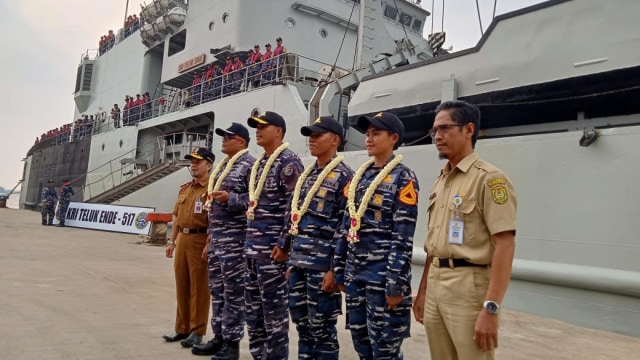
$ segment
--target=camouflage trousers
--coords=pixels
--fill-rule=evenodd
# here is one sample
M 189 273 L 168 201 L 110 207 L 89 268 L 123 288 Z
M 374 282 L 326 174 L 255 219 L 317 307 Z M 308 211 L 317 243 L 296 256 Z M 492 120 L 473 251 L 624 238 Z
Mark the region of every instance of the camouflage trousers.
M 59 208 L 57 216 L 62 224 L 63 223 L 64 223 L 69 205 L 69 203 L 67 202 L 60 202 Z
M 337 360 L 339 353 L 339 347 L 336 328 L 337 318 L 341 313 L 342 297 L 340 292 L 327 293 L 322 291 L 322 281 L 327 272 L 291 266 L 289 276 L 289 306 L 292 320 L 296 325 L 299 337 L 298 348 L 298 359 Z
M 208 255 L 208 265 L 209 287 L 211 292 L 212 308 L 211 326 L 213 330 L 214 335 L 219 336 L 228 341 L 239 341 L 243 338 L 245 322 L 245 306 L 243 277 L 245 265 L 242 253 L 242 247 L 237 251 L 221 256 L 210 251 Z
M 246 259 L 245 282 L 246 319 L 249 338 L 249 349 L 254 359 L 271 360 L 288 360 L 288 346 L 289 340 L 288 335 L 289 327 L 288 304 L 288 286 L 285 277 L 287 263 L 276 263 L 269 259 Z
M 390 309 L 386 303 L 385 288 L 384 284 L 378 282 L 357 280 L 352 282 L 346 279 L 347 324 L 350 329 L 354 346 L 361 359 L 371 359 L 388 360 L 403 359 L 401 347 L 404 338 L 409 337 L 411 318 L 411 297 L 407 295 L 395 309 Z
M 42 217 L 42 224 L 52 224 L 53 221 L 55 216 L 55 204 L 46 204 L 48 205 L 42 207 L 41 213 Z

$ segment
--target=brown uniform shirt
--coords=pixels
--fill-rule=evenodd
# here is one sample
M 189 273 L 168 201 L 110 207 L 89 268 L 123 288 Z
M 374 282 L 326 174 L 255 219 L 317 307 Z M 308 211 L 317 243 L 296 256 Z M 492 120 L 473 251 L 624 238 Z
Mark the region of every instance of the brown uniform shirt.
M 459 259 L 464 259 L 472 263 L 487 265 L 491 263 L 495 245 L 491 239 L 492 235 L 506 231 L 516 231 L 516 217 L 517 199 L 512 183 L 498 168 L 480 159 L 474 151 L 457 164 L 452 170 L 448 162 L 442 170 L 441 174 L 435 182 L 429 201 L 428 233 L 425 245 L 425 250 L 429 256 Z M 449 224 L 455 213 L 455 206 L 453 200 L 456 194 L 460 196 L 462 201 L 458 208 L 459 215 L 464 220 L 463 241 L 462 245 L 449 243 Z
M 207 194 L 207 185 L 202 185 L 192 179 L 192 181 L 181 186 L 177 200 L 173 210 L 173 215 L 176 216 L 176 222 L 173 226 L 177 225 L 179 230 L 183 228 L 193 229 L 208 228 L 208 213 L 203 209 L 200 214 L 196 214 L 195 211 L 196 202 L 199 201 L 204 205 Z

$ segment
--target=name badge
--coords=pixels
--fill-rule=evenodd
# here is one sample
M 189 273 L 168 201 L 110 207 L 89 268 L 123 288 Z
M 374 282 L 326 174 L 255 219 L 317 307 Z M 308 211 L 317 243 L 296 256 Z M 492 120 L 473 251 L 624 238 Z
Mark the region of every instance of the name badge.
M 462 202 L 462 198 L 458 195 L 455 195 L 453 201 L 456 209 L 455 210 L 453 218 L 452 218 L 449 223 L 448 241 L 450 244 L 463 245 L 464 227 L 464 221 L 459 213 L 458 208 Z
M 203 203 L 201 200 L 200 195 L 195 202 L 194 213 L 197 214 L 201 214 L 203 210 Z

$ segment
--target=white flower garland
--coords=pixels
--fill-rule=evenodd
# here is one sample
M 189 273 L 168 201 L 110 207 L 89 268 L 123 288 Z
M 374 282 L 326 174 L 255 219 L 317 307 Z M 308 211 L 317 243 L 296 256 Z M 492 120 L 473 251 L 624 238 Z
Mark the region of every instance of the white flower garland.
M 343 155 L 338 156 L 329 163 L 318 176 L 314 184 L 306 195 L 301 208 L 298 208 L 299 199 L 304 182 L 313 169 L 316 162 L 311 163 L 300 176 L 297 181 L 294 191 L 291 204 L 291 226 L 288 234 L 295 236 L 298 234 L 298 225 L 302 217 L 307 211 L 312 200 L 312 199 L 319 189 L 325 179 L 333 169 L 339 165 L 344 159 Z
M 249 206 L 246 215 L 249 220 L 254 220 L 254 210 L 258 204 L 258 199 L 261 193 L 268 174 L 273 164 L 282 151 L 288 148 L 289 143 L 285 142 L 275 149 L 274 153 L 270 155 L 261 174 L 260 178 L 256 187 L 256 182 L 257 172 L 261 161 L 266 155 L 265 151 L 261 154 L 254 164 L 251 171 L 249 185 Z
M 226 156 L 222 161 L 218 163 L 216 167 L 210 176 L 208 184 L 208 190 L 207 201 L 205 202 L 204 209 L 209 212 L 212 202 L 213 202 L 212 193 L 219 190 L 224 180 L 230 172 L 233 166 L 242 155 L 248 152 L 248 149 L 243 149 L 235 154 L 233 157 Z M 214 184 L 214 180 L 225 164 L 226 164 L 225 168 L 221 175 Z
M 361 220 L 364 215 L 373 194 L 377 187 L 381 184 L 384 179 L 403 159 L 403 155 L 397 155 L 394 159 L 387 164 L 378 174 L 370 184 L 364 194 L 357 210 L 355 205 L 356 191 L 358 185 L 367 168 L 374 162 L 374 158 L 363 163 L 352 179 L 348 191 L 347 207 L 349 212 L 350 220 L 350 228 L 347 236 L 347 240 L 352 243 L 358 242 L 359 238 L 358 231 L 361 225 Z

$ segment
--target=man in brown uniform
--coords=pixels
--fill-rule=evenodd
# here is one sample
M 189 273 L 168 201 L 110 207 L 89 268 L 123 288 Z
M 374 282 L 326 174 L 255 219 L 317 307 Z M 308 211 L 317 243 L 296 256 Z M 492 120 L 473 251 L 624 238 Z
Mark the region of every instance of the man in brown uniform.
M 176 285 L 177 307 L 175 327 L 175 334 L 162 336 L 168 342 L 173 342 L 181 340 L 182 347 L 190 347 L 201 342 L 202 338 L 206 331 L 210 302 L 210 293 L 208 285 L 208 274 L 207 255 L 209 240 L 207 233 L 208 223 L 208 216 L 203 207 L 207 197 L 207 189 L 210 171 L 215 158 L 211 152 L 204 148 L 195 148 L 191 154 L 186 155 L 185 159 L 191 160 L 190 170 L 194 180 L 181 186 L 176 204 L 173 211 L 173 223 L 171 236 L 166 249 L 166 256 L 171 259 L 175 249 L 175 257 L 174 266 Z
M 440 158 L 448 160 L 435 183 L 429 201 L 428 237 L 425 246 L 428 257 L 414 306 L 416 320 L 425 324 L 432 359 L 446 360 L 465 359 L 494 359 L 494 350 L 498 345 L 498 313 L 510 279 L 515 246 L 516 212 L 516 195 L 510 180 L 496 167 L 480 159 L 474 149 L 479 130 L 480 113 L 477 107 L 461 101 L 443 102 L 436 110 L 434 125 L 430 132 L 438 150 Z

